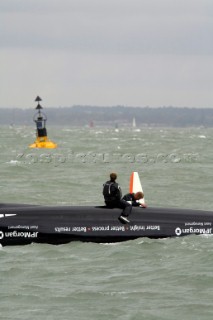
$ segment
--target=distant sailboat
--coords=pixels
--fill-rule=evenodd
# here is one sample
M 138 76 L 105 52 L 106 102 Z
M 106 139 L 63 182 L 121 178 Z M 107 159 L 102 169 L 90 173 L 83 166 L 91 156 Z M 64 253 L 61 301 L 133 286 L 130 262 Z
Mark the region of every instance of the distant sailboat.
M 136 129 L 136 121 L 134 116 L 132 123 L 133 130 L 135 127 Z
M 115 127 L 115 132 L 119 132 L 118 122 L 117 124 L 116 122 Z
M 132 126 L 134 132 L 140 132 L 141 131 L 138 127 L 137 129 L 135 117 L 133 117 Z

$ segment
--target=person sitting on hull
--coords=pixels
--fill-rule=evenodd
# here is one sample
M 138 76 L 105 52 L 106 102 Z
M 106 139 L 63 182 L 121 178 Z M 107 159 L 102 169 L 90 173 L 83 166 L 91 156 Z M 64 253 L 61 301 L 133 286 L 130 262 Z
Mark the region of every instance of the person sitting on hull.
M 117 177 L 117 173 L 111 173 L 110 176 L 110 180 L 106 182 L 103 186 L 103 194 L 105 201 L 106 206 L 110 208 L 119 208 L 124 209 L 119 217 L 119 220 L 125 223 L 129 223 L 128 217 L 131 213 L 132 209 L 132 204 L 127 201 L 125 197 L 129 195 L 124 196 L 124 198 L 122 198 L 122 193 L 121 188 L 117 182 L 116 181 Z M 137 193 L 137 195 L 135 199 L 135 206 L 136 204 L 136 200 L 140 200 L 143 195 Z M 130 198 L 130 202 L 131 200 L 133 198 Z
M 129 193 L 123 196 L 125 197 L 121 198 L 126 201 L 131 202 L 132 206 L 139 206 L 145 208 L 148 206 L 144 203 L 141 203 L 138 201 L 144 198 L 144 196 L 143 192 L 138 192 L 136 193 Z
M 138 201 L 144 198 L 144 196 L 143 192 L 137 192 L 135 193 L 129 193 L 125 195 L 124 196 L 121 200 L 122 203 L 128 203 L 129 205 L 127 209 L 127 210 L 122 213 L 122 216 L 120 216 L 120 220 L 127 222 L 131 222 L 128 219 L 128 217 L 131 213 L 133 205 L 135 208 L 136 206 L 145 208 L 147 207 L 145 203 L 143 204 Z

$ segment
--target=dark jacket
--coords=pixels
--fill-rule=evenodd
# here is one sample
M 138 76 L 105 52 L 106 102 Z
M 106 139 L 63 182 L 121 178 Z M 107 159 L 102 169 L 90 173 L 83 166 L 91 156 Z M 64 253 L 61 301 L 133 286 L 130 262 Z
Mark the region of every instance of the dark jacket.
M 123 196 L 125 197 L 121 198 L 126 201 L 131 201 L 132 202 L 132 206 L 140 206 L 140 203 L 136 201 L 134 197 L 134 193 L 129 193 Z
M 120 200 L 122 196 L 122 192 L 120 187 L 118 183 L 111 181 L 107 181 L 103 186 L 103 195 L 106 203 L 107 202 L 111 202 L 120 201 Z

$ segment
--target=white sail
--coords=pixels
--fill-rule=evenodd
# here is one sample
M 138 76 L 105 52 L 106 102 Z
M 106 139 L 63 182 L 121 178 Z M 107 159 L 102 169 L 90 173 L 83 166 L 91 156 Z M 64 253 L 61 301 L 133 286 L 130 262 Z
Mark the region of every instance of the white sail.
M 131 176 L 130 177 L 129 192 L 132 193 L 143 192 L 144 194 L 142 186 L 138 172 L 132 172 Z M 145 204 L 145 200 L 144 198 L 138 201 L 142 204 Z

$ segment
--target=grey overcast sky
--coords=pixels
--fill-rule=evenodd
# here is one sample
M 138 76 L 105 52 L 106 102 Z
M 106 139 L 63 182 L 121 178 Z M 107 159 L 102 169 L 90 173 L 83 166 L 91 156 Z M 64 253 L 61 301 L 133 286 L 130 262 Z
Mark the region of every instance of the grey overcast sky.
M 0 0 L 0 107 L 13 107 L 30 108 L 34 106 L 34 99 L 38 94 L 43 98 L 42 106 L 48 106 L 96 105 L 105 106 L 109 105 L 142 106 L 156 107 L 161 106 L 213 107 L 213 0 Z

